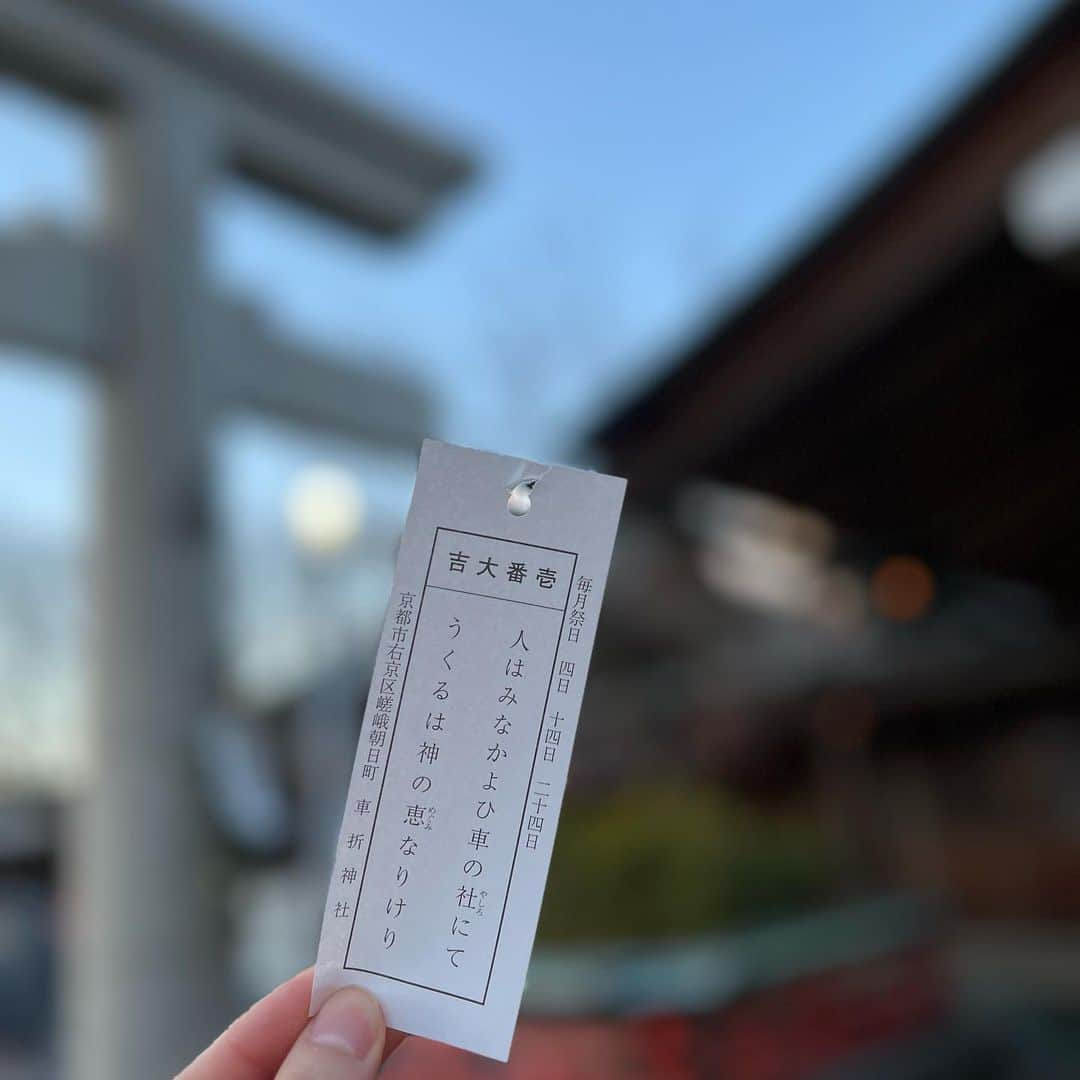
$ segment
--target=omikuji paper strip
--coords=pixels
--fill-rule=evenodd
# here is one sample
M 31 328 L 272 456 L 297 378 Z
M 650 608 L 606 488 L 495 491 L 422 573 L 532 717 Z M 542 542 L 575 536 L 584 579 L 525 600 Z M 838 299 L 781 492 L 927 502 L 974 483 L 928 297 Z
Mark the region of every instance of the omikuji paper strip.
M 312 1002 L 313 1009 L 341 985 L 362 985 L 376 994 L 392 1027 L 507 1060 L 536 929 L 593 642 L 625 487 L 623 479 L 425 441 L 362 727 L 324 918 Z

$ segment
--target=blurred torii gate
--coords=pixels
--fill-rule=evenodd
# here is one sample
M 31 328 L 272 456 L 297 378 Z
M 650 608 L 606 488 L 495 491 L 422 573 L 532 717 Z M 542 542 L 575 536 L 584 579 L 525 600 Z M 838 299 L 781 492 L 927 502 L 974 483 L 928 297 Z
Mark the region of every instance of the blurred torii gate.
M 0 67 L 95 108 L 107 145 L 108 229 L 101 247 L 35 243 L 8 245 L 0 254 L 0 337 L 64 352 L 99 370 L 106 400 L 101 582 L 95 606 L 97 681 L 95 751 L 103 772 L 79 820 L 73 880 L 75 966 L 64 1076 L 134 1080 L 170 1075 L 225 1019 L 225 959 L 219 946 L 223 901 L 206 876 L 207 834 L 191 772 L 190 731 L 204 709 L 215 634 L 206 498 L 211 435 L 221 413 L 238 406 L 368 438 L 413 441 L 424 418 L 379 380 L 275 344 L 226 314 L 209 295 L 202 244 L 206 199 L 217 179 L 230 170 L 291 195 L 358 227 L 391 236 L 419 222 L 471 169 L 463 154 L 345 98 L 159 4 L 136 0 L 0 0 Z

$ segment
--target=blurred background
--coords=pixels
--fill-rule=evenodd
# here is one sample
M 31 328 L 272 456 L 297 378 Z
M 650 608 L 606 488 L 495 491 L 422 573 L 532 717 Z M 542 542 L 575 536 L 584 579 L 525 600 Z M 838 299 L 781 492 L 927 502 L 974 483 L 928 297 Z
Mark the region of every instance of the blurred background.
M 346 780 L 421 438 L 429 435 L 518 456 L 600 467 L 630 478 L 629 492 L 519 1034 L 508 1067 L 416 1040 L 394 1059 L 392 1077 L 1050 1078 L 1080 1075 L 1080 439 L 1076 342 L 1080 301 L 1080 5 L 1039 0 L 770 3 L 362 5 L 326 0 L 2 0 L 0 31 L 0 1078 L 130 1080 L 170 1075 L 240 1008 L 313 959 Z

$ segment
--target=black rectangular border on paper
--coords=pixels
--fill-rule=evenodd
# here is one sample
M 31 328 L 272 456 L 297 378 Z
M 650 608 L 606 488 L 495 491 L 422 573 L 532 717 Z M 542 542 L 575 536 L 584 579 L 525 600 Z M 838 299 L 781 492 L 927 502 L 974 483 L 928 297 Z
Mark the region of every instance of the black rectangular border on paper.
M 418 635 L 424 600 L 428 589 L 432 563 L 440 532 L 447 532 L 570 555 L 574 560 L 571 572 L 571 585 L 576 574 L 579 552 L 437 525 L 434 533 L 411 642 L 394 717 L 394 722 L 370 832 L 354 908 L 354 913 L 342 964 L 343 970 L 354 971 L 405 984 L 473 1004 L 484 1006 L 488 995 L 515 870 L 543 731 L 559 656 L 572 587 L 568 587 L 554 653 L 551 672 L 539 722 L 536 742 L 504 898 L 483 997 L 476 999 L 367 968 L 351 966 L 347 962 L 351 949 L 360 902 L 380 809 L 414 648 Z M 467 594 L 512 603 L 520 601 L 478 593 Z M 367 725 L 361 729 L 361 739 Z

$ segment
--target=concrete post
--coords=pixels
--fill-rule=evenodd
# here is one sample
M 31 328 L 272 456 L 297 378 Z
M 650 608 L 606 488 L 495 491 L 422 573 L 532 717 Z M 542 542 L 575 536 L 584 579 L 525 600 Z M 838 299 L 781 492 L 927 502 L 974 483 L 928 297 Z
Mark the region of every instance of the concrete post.
M 191 734 L 207 704 L 214 634 L 206 490 L 213 389 L 202 339 L 206 324 L 200 219 L 216 159 L 213 111 L 201 107 L 198 90 L 177 77 L 154 79 L 118 119 L 109 139 L 111 234 L 123 259 L 115 326 L 118 355 L 107 384 L 101 575 L 96 623 L 108 632 L 100 642 L 97 744 L 101 775 L 80 822 L 75 896 L 76 976 L 65 1075 L 78 1080 L 135 1080 L 171 1076 L 227 1019 L 223 897 L 214 883 L 212 841 L 194 777 Z

